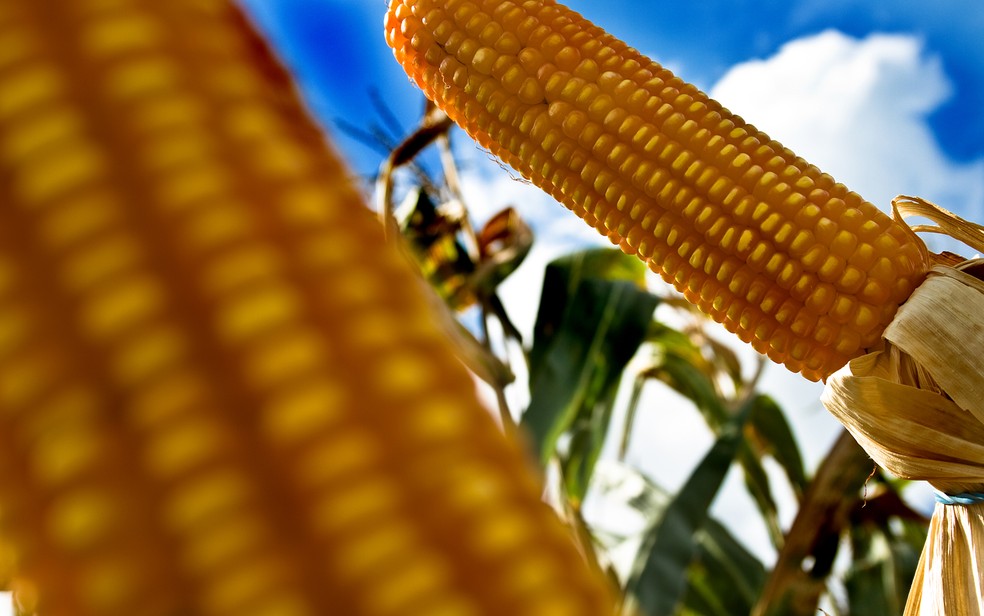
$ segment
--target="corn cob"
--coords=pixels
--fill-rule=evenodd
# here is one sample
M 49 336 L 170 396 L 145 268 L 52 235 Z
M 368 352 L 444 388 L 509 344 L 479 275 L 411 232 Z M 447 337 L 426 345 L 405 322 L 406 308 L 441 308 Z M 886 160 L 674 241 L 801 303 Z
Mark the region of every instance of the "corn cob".
M 680 79 L 567 8 L 549 0 L 392 0 L 385 23 L 387 41 L 412 80 L 473 138 L 630 253 L 634 253 L 711 317 L 778 363 L 817 381 L 877 342 L 896 311 L 922 279 L 929 263 L 924 246 L 908 229 Z
M 580 556 L 562 524 L 539 500 L 540 489 L 519 447 L 505 440 L 475 396 L 472 381 L 452 356 L 405 261 L 390 244 L 298 100 L 285 73 L 237 11 L 224 0 L 0 0 L 0 527 L 14 549 L 23 610 L 52 616 L 169 615 L 567 615 L 611 613 L 607 586 Z

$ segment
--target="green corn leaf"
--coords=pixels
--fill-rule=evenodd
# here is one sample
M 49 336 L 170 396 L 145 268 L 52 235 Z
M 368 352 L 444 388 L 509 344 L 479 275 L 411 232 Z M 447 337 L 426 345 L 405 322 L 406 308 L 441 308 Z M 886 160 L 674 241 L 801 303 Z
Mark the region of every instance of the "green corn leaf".
M 728 529 L 715 519 L 708 518 L 697 535 L 698 553 L 688 575 L 688 587 L 683 606 L 684 612 L 709 616 L 730 616 L 750 613 L 766 579 L 766 570 L 762 563 L 741 544 L 734 537 Z
M 743 405 L 731 421 L 723 427 L 717 440 L 699 464 L 678 494 L 672 500 L 661 517 L 654 522 L 647 533 L 626 588 L 627 595 L 638 607 L 641 613 L 651 616 L 668 616 L 674 613 L 687 591 L 687 571 L 698 553 L 697 534 L 708 518 L 708 511 L 739 451 L 744 439 L 743 428 L 752 407 L 750 402 Z
M 530 356 L 531 402 L 522 419 L 522 425 L 530 436 L 540 460 L 545 463 L 554 455 L 562 435 L 569 437 L 562 464 L 568 494 L 576 500 L 583 498 L 609 426 L 614 399 L 622 373 L 644 339 L 658 301 L 656 297 L 643 289 L 645 266 L 637 260 L 612 248 L 580 252 L 553 262 L 547 267 Z
M 801 453 L 793 433 L 783 411 L 772 398 L 763 395 L 758 397 L 750 419 L 750 424 L 756 435 L 758 441 L 766 453 L 770 454 L 782 468 L 794 490 L 798 494 L 802 494 L 808 482 L 805 472 Z

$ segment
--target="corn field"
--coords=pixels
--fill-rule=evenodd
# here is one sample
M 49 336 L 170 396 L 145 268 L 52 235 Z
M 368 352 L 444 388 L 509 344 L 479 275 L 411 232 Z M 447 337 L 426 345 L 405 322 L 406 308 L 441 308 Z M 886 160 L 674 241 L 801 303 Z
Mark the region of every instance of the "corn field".
M 894 379 L 946 401 L 936 417 L 976 453 L 979 432 L 962 424 L 978 386 L 972 366 L 960 383 L 908 357 L 902 315 L 963 258 L 931 252 L 903 217 L 918 214 L 973 247 L 984 231 L 916 198 L 899 199 L 891 216 L 597 25 L 553 1 L 392 0 L 379 10 L 380 34 L 421 94 L 419 109 L 376 109 L 406 130 L 382 142 L 365 126 L 341 126 L 341 131 L 381 148 L 374 178 L 356 178 L 302 99 L 295 77 L 237 4 L 223 0 L 0 0 L 0 580 L 20 616 L 148 615 L 345 616 L 662 616 L 915 614 L 930 520 L 903 497 L 911 479 L 927 479 L 961 511 L 977 511 L 977 458 L 934 475 L 871 452 L 886 439 L 825 395 L 825 403 L 847 427 L 815 469 L 807 465 L 790 416 L 760 385 L 765 361 L 847 392 L 872 353 L 891 359 Z M 558 201 L 556 216 L 578 216 L 610 245 L 573 250 L 546 265 L 531 333 L 524 332 L 501 291 L 538 243 L 528 209 L 492 194 L 496 212 L 477 218 L 461 184 L 459 147 L 472 142 Z M 681 486 L 667 488 L 627 453 L 646 444 L 645 424 L 674 429 L 668 401 L 703 424 L 707 442 Z M 747 531 L 714 507 L 731 473 L 737 473 L 774 561 L 746 544 Z M 892 397 L 870 394 L 855 406 L 885 411 Z M 976 280 L 976 261 L 951 276 Z

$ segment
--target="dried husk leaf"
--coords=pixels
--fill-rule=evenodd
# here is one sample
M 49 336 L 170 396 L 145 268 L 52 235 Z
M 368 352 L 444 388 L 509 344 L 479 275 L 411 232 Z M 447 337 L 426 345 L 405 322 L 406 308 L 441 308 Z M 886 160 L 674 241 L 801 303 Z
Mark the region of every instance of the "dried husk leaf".
M 984 543 L 984 504 L 965 506 L 954 506 L 937 504 L 930 525 L 927 543 L 922 553 L 905 611 L 905 616 L 942 615 L 979 616 L 983 613 L 982 602 L 984 579 L 984 550 L 979 549 Z
M 984 422 L 984 382 L 980 374 L 980 353 L 984 347 L 984 283 L 960 269 L 980 267 L 981 261 L 971 261 L 957 268 L 936 267 L 925 285 L 911 297 L 905 305 L 905 318 L 896 319 L 886 330 L 884 337 L 912 357 L 933 376 L 938 385 L 957 405 L 973 414 L 979 422 Z
M 934 225 L 914 225 L 910 227 L 913 232 L 925 232 L 942 234 L 957 240 L 972 248 L 979 253 L 984 253 L 984 227 L 962 219 L 953 213 L 938 205 L 913 196 L 901 195 L 893 200 L 893 214 L 895 219 L 905 224 L 904 218 L 910 216 L 918 216 L 926 218 L 937 224 Z M 938 260 L 947 261 L 948 256 Z M 929 255 L 938 258 L 942 255 Z
M 984 266 L 983 260 L 972 260 L 955 267 L 937 265 L 901 309 L 885 334 L 881 347 L 854 360 L 829 378 L 821 401 L 840 420 L 876 462 L 899 477 L 928 481 L 943 493 L 984 492 L 984 382 L 977 364 L 984 348 L 984 282 L 970 275 Z M 937 505 L 904 615 L 908 616 L 938 614 L 982 615 L 984 609 L 984 505 Z

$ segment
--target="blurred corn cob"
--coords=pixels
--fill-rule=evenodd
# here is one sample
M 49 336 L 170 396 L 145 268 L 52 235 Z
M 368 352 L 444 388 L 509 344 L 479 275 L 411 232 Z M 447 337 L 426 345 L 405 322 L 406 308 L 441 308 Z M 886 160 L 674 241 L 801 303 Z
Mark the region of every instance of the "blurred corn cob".
M 243 614 L 259 616 L 352 615 L 604 614 L 609 609 L 606 587 L 584 563 L 558 520 L 540 503 L 538 487 L 518 447 L 505 441 L 476 399 L 471 380 L 450 353 L 401 255 L 383 242 L 381 230 L 299 103 L 287 76 L 229 2 L 218 0 L 0 0 L 0 515 L 4 537 L 15 547 L 22 608 L 49 616 Z
M 876 342 L 896 311 L 922 279 L 929 263 L 925 247 L 909 230 L 675 76 L 563 6 L 549 0 L 392 0 L 385 25 L 387 41 L 414 82 L 472 137 L 629 252 L 637 254 L 700 308 L 762 353 L 813 380 L 823 378 Z

